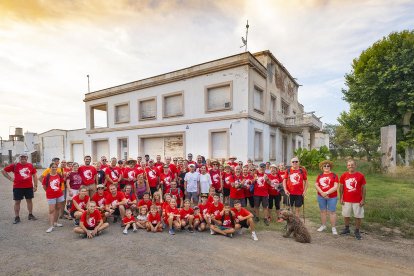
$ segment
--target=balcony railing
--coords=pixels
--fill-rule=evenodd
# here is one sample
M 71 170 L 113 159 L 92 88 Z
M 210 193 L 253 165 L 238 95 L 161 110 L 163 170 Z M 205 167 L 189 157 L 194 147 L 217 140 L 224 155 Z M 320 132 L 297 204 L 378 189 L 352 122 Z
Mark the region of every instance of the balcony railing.
M 282 112 L 272 113 L 271 119 L 273 124 L 281 125 L 282 127 L 295 128 L 309 127 L 317 129 L 321 129 L 322 127 L 322 122 L 312 113 L 307 113 L 291 116 L 287 116 L 281 113 Z

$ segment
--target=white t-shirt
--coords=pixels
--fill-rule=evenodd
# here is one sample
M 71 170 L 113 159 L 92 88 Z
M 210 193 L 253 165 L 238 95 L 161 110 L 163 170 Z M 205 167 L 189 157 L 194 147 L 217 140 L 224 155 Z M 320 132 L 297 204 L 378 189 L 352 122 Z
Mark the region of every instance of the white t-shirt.
M 197 192 L 198 181 L 200 180 L 200 174 L 197 172 L 187 172 L 184 179 L 187 183 L 187 192 Z
M 211 177 L 209 173 L 205 173 L 207 174 L 200 174 L 199 178 L 200 180 L 200 189 L 201 189 L 200 193 L 209 193 L 210 185 L 211 187 L 212 183 Z

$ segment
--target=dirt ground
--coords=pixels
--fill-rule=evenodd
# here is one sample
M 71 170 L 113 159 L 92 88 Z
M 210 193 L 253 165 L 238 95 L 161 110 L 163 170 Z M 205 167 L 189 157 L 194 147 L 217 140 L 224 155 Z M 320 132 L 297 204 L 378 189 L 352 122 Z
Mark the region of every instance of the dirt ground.
M 259 241 L 254 242 L 247 231 L 244 235 L 237 235 L 232 239 L 220 236 L 212 236 L 208 233 L 192 233 L 184 232 L 171 236 L 166 232 L 156 234 L 141 232 L 123 235 L 119 224 L 111 224 L 109 229 L 101 236 L 91 240 L 81 239 L 72 232 L 73 225 L 71 221 L 63 220 L 64 227 L 49 234 L 45 232 L 47 228 L 47 206 L 45 196 L 42 188 L 36 193 L 34 203 L 34 214 L 38 217 L 38 221 L 28 221 L 26 204 L 22 201 L 21 224 L 12 225 L 13 215 L 12 184 L 0 175 L 0 275 L 117 275 L 178 275 L 208 274 L 213 275 L 244 275 L 254 273 L 258 275 L 274 275 L 284 273 L 291 275 L 325 275 L 329 274 L 360 275 L 414 275 L 414 242 L 410 240 L 382 240 L 378 237 L 364 234 L 362 242 L 350 237 L 334 237 L 329 233 L 316 233 L 315 227 L 310 227 L 313 240 L 312 244 L 300 244 L 291 239 L 285 239 L 280 232 L 264 231 L 258 232 Z

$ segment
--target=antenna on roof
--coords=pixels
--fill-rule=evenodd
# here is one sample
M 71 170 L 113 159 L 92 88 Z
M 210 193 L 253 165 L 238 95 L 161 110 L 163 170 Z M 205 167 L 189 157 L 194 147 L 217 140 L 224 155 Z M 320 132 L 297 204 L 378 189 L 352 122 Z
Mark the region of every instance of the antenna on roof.
M 247 19 L 246 28 L 246 38 L 242 37 L 241 37 L 243 45 L 241 46 L 240 47 L 240 48 L 245 47 L 245 52 L 247 51 L 248 33 L 249 23 L 248 25 L 248 21 Z
M 90 87 L 89 74 L 87 75 L 88 83 L 88 93 L 90 93 Z

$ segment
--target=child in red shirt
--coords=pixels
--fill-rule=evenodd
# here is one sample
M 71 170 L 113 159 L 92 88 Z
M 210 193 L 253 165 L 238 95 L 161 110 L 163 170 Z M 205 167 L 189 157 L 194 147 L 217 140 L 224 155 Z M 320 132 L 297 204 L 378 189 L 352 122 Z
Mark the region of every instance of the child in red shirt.
M 221 225 L 211 225 L 210 228 L 214 233 L 218 233 L 225 236 L 232 238 L 235 231 L 235 216 L 233 212 L 231 211 L 230 206 L 226 205 L 222 211 L 220 213 L 221 221 Z
M 184 228 L 188 227 L 188 231 L 192 233 L 194 228 L 193 223 L 194 218 L 193 213 L 194 215 L 194 211 L 191 207 L 190 208 L 191 204 L 190 200 L 186 199 L 184 202 L 184 206 L 181 210 L 180 213 L 181 225 L 181 229 L 186 229 Z
M 203 221 L 202 216 L 200 212 L 200 208 L 197 206 L 195 206 L 194 209 L 194 213 L 193 217 L 194 217 L 193 221 L 194 229 L 196 229 L 200 232 L 204 230 L 205 228 L 205 222 L 204 225 L 204 229 L 201 229 L 201 225 L 202 221 Z
M 131 209 L 127 209 L 125 213 L 125 215 L 123 219 L 122 218 L 123 223 L 125 226 L 124 231 L 123 229 L 123 234 L 128 234 L 128 230 L 132 225 L 133 231 L 134 232 L 138 231 L 137 230 L 137 226 L 135 218 L 132 213 Z
M 158 214 L 157 206 L 153 205 L 152 205 L 149 213 L 147 216 L 147 231 L 150 232 L 162 232 L 162 228 L 161 217 L 159 213 Z
M 80 225 L 74 228 L 74 232 L 80 234 L 84 238 L 92 238 L 98 235 L 105 229 L 110 226 L 107 222 L 103 222 L 100 212 L 96 208 L 96 204 L 93 200 L 87 204 L 87 209 L 81 216 L 80 221 Z
M 175 233 L 174 229 L 176 230 L 181 229 L 180 218 L 181 216 L 179 211 L 177 208 L 177 204 L 176 199 L 172 198 L 171 198 L 169 206 L 166 207 L 165 212 L 165 222 L 169 227 L 169 234 L 171 235 L 175 235 Z

